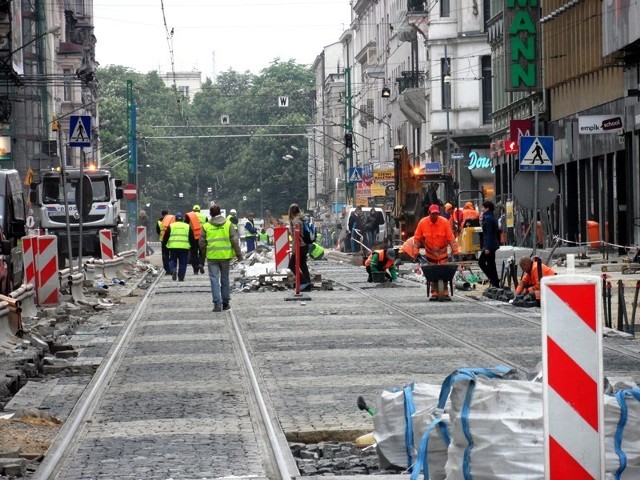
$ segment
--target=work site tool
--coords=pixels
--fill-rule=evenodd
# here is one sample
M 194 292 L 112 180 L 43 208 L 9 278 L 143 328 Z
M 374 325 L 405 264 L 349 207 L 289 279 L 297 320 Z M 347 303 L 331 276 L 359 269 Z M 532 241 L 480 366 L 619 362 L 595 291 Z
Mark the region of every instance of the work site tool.
M 454 290 L 453 279 L 458 269 L 458 263 L 452 262 L 444 264 L 432 264 L 423 256 L 419 256 L 418 259 L 422 271 L 427 281 L 427 295 L 431 295 L 431 282 L 437 285 L 437 297 L 438 301 L 445 301 L 445 293 L 447 282 L 449 286 L 452 295 Z

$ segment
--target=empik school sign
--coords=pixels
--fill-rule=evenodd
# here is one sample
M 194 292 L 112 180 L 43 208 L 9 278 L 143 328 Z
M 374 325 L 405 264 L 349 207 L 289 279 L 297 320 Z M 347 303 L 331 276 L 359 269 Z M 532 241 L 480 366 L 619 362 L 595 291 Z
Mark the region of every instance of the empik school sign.
M 525 91 L 529 92 L 542 90 L 542 83 L 540 59 L 540 44 L 539 40 L 540 28 L 540 8 L 538 0 L 505 0 L 504 17 L 506 81 L 505 91 Z

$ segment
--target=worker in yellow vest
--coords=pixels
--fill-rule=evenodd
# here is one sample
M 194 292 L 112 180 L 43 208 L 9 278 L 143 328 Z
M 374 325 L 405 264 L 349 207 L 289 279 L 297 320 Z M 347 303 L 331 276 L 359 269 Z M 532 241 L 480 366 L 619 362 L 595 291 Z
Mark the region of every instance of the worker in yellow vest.
M 206 222 L 206 216 L 200 214 L 200 206 L 196 204 L 193 207 L 192 211 L 186 214 L 185 222 L 190 225 L 195 241 L 195 243 L 191 245 L 189 263 L 192 265 L 194 274 L 200 273 L 204 274 L 204 265 L 205 257 L 200 255 L 200 251 L 198 244 L 201 235 L 203 224 Z M 201 217 L 205 218 L 203 222 Z
M 170 252 L 169 269 L 173 280 L 184 281 L 191 245 L 195 243 L 192 230 L 188 224 L 184 222 L 184 215 L 179 211 L 175 216 L 176 221 L 167 227 L 162 242 Z
M 168 249 L 164 246 L 163 240 L 167 227 L 175 221 L 175 216 L 169 214 L 168 210 L 162 210 L 160 219 L 157 223 L 156 227 L 156 231 L 158 235 L 158 238 L 161 243 L 162 264 L 165 271 L 165 275 L 169 275 L 171 273 L 169 267 L 170 254 Z
M 240 262 L 243 257 L 236 228 L 229 218 L 222 216 L 219 205 L 213 205 L 210 209 L 210 219 L 203 227 L 203 231 L 199 241 L 199 246 L 203 255 L 206 256 L 211 288 L 214 312 L 219 312 L 230 309 L 230 286 L 229 275 L 231 259 L 235 256 Z

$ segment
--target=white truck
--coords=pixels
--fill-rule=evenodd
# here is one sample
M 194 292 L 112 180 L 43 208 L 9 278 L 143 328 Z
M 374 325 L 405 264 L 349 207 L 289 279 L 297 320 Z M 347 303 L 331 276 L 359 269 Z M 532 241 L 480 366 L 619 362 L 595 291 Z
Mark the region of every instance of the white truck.
M 82 220 L 82 254 L 100 257 L 99 231 L 105 229 L 111 230 L 114 244 L 114 251 L 117 251 L 118 233 L 118 226 L 120 222 L 120 201 L 123 197 L 122 180 L 113 178 L 108 170 L 87 170 L 82 173 L 90 180 L 91 194 L 88 198 L 86 188 L 83 195 L 86 205 L 90 205 Z M 66 219 L 61 173 L 57 171 L 46 171 L 40 173 L 38 181 L 31 184 L 30 198 L 36 219 L 37 226 L 58 237 L 58 252 L 61 265 L 68 256 L 68 247 Z M 71 236 L 71 246 L 74 257 L 78 255 L 80 214 L 76 203 L 76 195 L 79 191 L 80 169 L 66 169 L 66 190 Z

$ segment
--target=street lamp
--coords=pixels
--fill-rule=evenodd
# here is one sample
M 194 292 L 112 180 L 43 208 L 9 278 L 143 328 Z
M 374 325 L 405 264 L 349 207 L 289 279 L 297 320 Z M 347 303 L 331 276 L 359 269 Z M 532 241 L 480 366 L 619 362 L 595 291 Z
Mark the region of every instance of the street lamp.
M 452 100 L 451 90 L 452 76 L 451 78 L 450 65 L 447 50 L 447 42 L 444 46 L 444 51 L 446 71 L 443 77 L 444 88 L 446 88 L 447 96 L 443 95 L 443 102 L 446 98 L 446 104 L 442 106 L 445 108 L 446 114 L 446 165 L 449 166 L 451 161 L 450 144 L 451 137 L 450 128 L 450 112 Z M 456 167 L 456 178 L 459 183 L 459 169 Z

